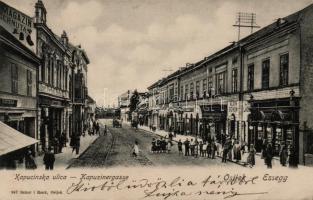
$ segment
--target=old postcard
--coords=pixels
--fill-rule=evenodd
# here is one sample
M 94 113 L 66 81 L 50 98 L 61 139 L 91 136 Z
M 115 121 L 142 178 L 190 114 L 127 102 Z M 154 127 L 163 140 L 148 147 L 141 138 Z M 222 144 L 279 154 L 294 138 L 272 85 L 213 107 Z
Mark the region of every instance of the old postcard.
M 83 200 L 87 199 L 122 200 L 126 199 L 169 200 L 263 199 L 300 200 L 313 199 L 313 12 L 313 2 L 309 0 L 219 0 L 0 0 L 0 200 L 41 199 L 64 199 Z

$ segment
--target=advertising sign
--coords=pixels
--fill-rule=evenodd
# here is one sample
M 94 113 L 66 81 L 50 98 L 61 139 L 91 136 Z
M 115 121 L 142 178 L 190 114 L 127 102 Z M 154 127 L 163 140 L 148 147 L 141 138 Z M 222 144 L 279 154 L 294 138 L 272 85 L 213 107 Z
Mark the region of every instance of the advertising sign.
M 19 11 L 0 1 L 0 25 L 4 28 L 15 37 L 23 44 L 34 52 L 35 52 L 35 40 L 36 38 L 35 31 L 32 18 Z

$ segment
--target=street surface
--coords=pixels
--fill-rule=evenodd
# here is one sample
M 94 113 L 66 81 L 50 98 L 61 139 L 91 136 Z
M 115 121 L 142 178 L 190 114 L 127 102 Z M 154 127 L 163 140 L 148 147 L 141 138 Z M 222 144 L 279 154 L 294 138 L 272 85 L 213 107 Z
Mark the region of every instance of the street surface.
M 75 159 L 69 167 L 69 168 L 96 167 L 111 167 L 122 166 L 126 167 L 135 166 L 185 166 L 189 165 L 194 166 L 210 166 L 215 165 L 222 166 L 237 165 L 231 162 L 225 163 L 221 163 L 221 158 L 209 159 L 202 157 L 195 158 L 190 156 L 186 157 L 178 154 L 177 144 L 174 142 L 170 153 L 150 153 L 152 138 L 157 138 L 160 137 L 152 133 L 141 130 L 136 130 L 125 124 L 124 123 L 122 128 L 112 128 L 112 120 L 98 120 L 103 125 L 104 123 L 108 125 L 109 130 L 107 134 L 99 136 L 79 158 Z M 140 150 L 140 155 L 137 157 L 131 156 L 133 144 L 138 141 Z

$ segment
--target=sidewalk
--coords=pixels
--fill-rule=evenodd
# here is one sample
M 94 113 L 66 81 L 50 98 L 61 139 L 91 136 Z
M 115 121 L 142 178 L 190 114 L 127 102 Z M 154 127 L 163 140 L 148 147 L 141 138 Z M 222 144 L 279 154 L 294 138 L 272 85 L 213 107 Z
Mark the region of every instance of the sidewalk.
M 161 130 L 151 131 L 149 127 L 145 126 L 138 126 L 138 129 L 140 129 L 150 133 L 158 135 L 162 137 L 168 137 L 168 132 Z M 261 154 L 259 153 L 257 153 L 255 157 L 256 167 L 266 169 L 267 167 L 265 164 L 263 159 L 261 158 Z M 196 139 L 195 138 L 194 136 L 176 135 L 176 137 L 173 137 L 173 141 L 178 142 L 180 139 L 183 143 L 188 137 L 189 141 L 192 139 Z M 272 168 L 289 168 L 281 166 L 279 159 L 279 158 L 274 157 L 272 161 Z M 227 160 L 229 161 L 237 164 L 242 166 L 246 166 L 244 162 L 241 161 L 237 162 L 234 160 Z M 308 166 L 299 165 L 298 168 L 305 168 Z M 202 141 L 202 139 L 198 138 L 197 139 L 198 141 Z M 126 124 L 130 125 L 130 123 L 126 122 Z M 218 156 L 216 157 L 220 157 L 220 158 L 222 157 Z
M 54 169 L 66 169 L 69 164 L 75 159 L 79 157 L 83 152 L 87 150 L 87 149 L 98 137 L 98 135 L 91 135 L 86 134 L 85 137 L 81 136 L 79 154 L 73 153 L 72 154 L 72 149 L 69 145 L 69 141 L 67 144 L 67 146 L 62 149 L 62 153 L 56 154 L 55 153 L 55 158 Z M 43 163 L 43 156 L 45 155 L 43 155 L 35 157 L 35 161 L 37 165 L 37 169 L 45 169 L 45 167 Z M 25 169 L 24 162 L 22 163 L 24 164 L 20 164 L 17 168 L 18 169 Z

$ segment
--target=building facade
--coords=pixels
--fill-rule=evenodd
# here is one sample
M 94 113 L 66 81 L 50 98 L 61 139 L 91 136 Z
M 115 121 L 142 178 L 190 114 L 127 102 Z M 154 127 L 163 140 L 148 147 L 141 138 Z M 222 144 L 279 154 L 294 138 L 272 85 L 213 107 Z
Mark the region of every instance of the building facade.
M 156 124 L 159 129 L 171 130 L 179 134 L 190 134 L 206 140 L 210 138 L 222 143 L 223 135 L 228 135 L 243 143 L 254 144 L 257 151 L 261 151 L 262 142 L 266 140 L 273 145 L 276 157 L 278 155 L 281 145 L 286 145 L 295 150 L 294 154 L 302 165 L 310 161 L 306 160 L 306 153 L 312 153 L 313 121 L 311 113 L 313 108 L 310 104 L 312 96 L 313 81 L 312 76 L 312 44 L 313 28 L 311 23 L 313 10 L 313 6 L 311 5 L 302 10 L 277 21 L 205 58 L 194 64 L 189 64 L 172 74 L 153 84 L 148 88 L 150 96 L 149 107 L 150 111 L 149 121 L 152 125 Z M 160 120 L 155 120 L 156 112 Z
M 1 2 L 0 3 L 0 61 L 1 59 L 0 68 L 0 121 L 8 125 L 23 134 L 33 138 L 38 139 L 37 128 L 37 86 L 37 78 L 38 68 L 40 64 L 40 60 L 32 50 L 33 43 L 29 42 L 25 42 L 27 37 L 30 42 L 33 39 L 27 33 L 34 31 L 32 18 L 17 10 Z M 17 18 L 13 18 L 7 13 L 13 13 L 17 16 L 22 17 L 28 22 L 24 24 Z M 36 146 L 32 146 L 34 152 L 36 150 Z M 16 26 L 23 27 L 17 30 Z M 7 139 L 2 137 L 3 142 Z M 14 141 L 15 138 L 12 136 Z

